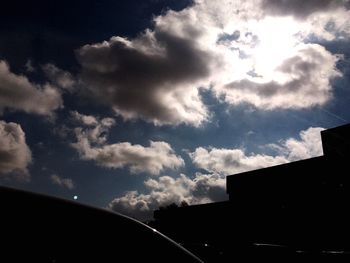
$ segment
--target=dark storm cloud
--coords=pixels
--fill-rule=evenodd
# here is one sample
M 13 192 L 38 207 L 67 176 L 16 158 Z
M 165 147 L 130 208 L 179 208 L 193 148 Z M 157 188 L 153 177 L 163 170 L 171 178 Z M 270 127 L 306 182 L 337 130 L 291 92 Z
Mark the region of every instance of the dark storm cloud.
M 108 42 L 92 45 L 86 45 L 77 51 L 77 57 L 83 68 L 82 78 L 88 87 L 88 91 L 102 102 L 111 106 L 120 114 L 127 119 L 140 117 L 157 124 L 178 124 L 182 122 L 198 125 L 206 116 L 206 112 L 199 98 L 197 87 L 191 85 L 197 81 L 208 76 L 210 72 L 209 63 L 212 59 L 210 55 L 199 48 L 192 39 L 178 36 L 169 32 L 158 31 L 152 32 L 146 30 L 146 33 L 131 41 L 118 37 L 111 38 Z M 185 96 L 192 96 L 197 97 L 197 104 L 191 104 L 186 102 Z
M 263 10 L 268 14 L 275 15 L 291 15 L 300 19 L 303 19 L 316 12 L 325 11 L 329 11 L 330 9 L 342 6 L 349 1 L 329 0 L 263 0 L 261 5 Z

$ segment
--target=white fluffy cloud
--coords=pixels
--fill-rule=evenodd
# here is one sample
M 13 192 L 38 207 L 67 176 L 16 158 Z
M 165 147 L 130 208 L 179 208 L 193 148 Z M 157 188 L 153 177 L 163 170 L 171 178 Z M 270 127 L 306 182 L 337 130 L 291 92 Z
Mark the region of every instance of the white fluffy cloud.
M 287 140 L 282 144 L 282 148 L 280 148 L 280 152 L 287 157 L 288 161 L 295 161 L 323 155 L 323 151 L 321 137 L 320 133 L 325 128 L 316 127 L 316 128 L 312 127 L 308 129 L 300 132 L 300 140 L 295 139 L 291 138 Z
M 99 120 L 92 116 L 88 116 L 73 112 L 73 116 L 89 127 L 82 128 L 76 128 L 75 131 L 77 142 L 71 145 L 76 149 L 83 160 L 91 160 L 96 162 L 100 166 L 108 168 L 119 168 L 128 167 L 131 173 L 148 173 L 152 175 L 158 175 L 165 169 L 178 169 L 184 165 L 184 161 L 180 156 L 176 155 L 173 149 L 168 143 L 160 141 L 150 141 L 150 146 L 134 145 L 128 142 L 123 142 L 111 144 L 107 144 L 107 134 L 111 126 L 114 125 L 114 119 L 106 118 Z
M 4 121 L 0 121 L 0 178 L 3 177 L 7 178 L 14 177 L 20 180 L 24 181 L 28 181 L 30 177 L 27 167 L 31 162 L 32 159 L 30 150 L 26 143 L 25 134 L 22 129 L 20 125 L 12 122 L 8 123 Z
M 32 83 L 23 75 L 17 75 L 11 72 L 7 63 L 0 60 L 0 112 L 6 109 L 16 110 L 42 115 L 51 115 L 54 111 L 62 106 L 62 100 L 61 95 L 56 88 L 48 84 L 43 86 Z
M 198 147 L 194 152 L 190 153 L 190 156 L 194 164 L 199 168 L 205 169 L 210 172 L 215 172 L 225 174 L 227 175 L 261 168 L 275 165 L 287 162 L 286 158 L 282 156 L 273 156 L 256 154 L 248 155 L 241 149 L 222 149 L 213 148 L 208 150 L 202 147 Z
M 128 142 L 117 143 L 100 146 L 91 146 L 86 138 L 86 137 L 78 135 L 78 142 L 73 145 L 78 151 L 83 160 L 92 160 L 102 167 L 113 168 L 118 168 L 129 167 L 131 173 L 140 173 L 145 172 L 153 175 L 157 175 L 165 169 L 176 169 L 184 165 L 184 161 L 181 157 L 176 155 L 169 144 L 164 142 L 151 141 L 149 146 L 133 145 Z
M 200 88 L 210 88 L 218 99 L 232 105 L 247 103 L 262 109 L 291 108 L 302 108 L 326 104 L 332 97 L 331 79 L 342 75 L 336 70 L 336 64 L 341 56 L 332 54 L 320 45 L 310 43 L 310 36 L 331 40 L 342 37 L 349 37 L 350 33 L 349 10 L 345 7 L 346 1 L 298 1 L 261 0 L 249 1 L 224 1 L 198 0 L 189 7 L 181 11 L 169 11 L 162 15 L 154 18 L 154 29 L 148 29 L 131 39 L 116 36 L 107 41 L 83 46 L 77 52 L 77 57 L 82 67 L 81 77 L 84 83 L 84 90 L 95 98 L 111 107 L 126 119 L 142 118 L 157 125 L 170 124 L 176 125 L 182 123 L 198 126 L 210 118 L 210 114 L 203 103 L 200 94 Z
M 156 179 L 148 179 L 144 183 L 148 190 L 147 194 L 136 191 L 128 191 L 123 196 L 113 199 L 108 206 L 112 210 L 144 220 L 152 218 L 153 211 L 162 206 L 166 206 L 173 203 L 180 205 L 184 200 L 188 205 L 200 204 L 218 201 L 222 201 L 227 199 L 226 190 L 226 175 L 243 172 L 312 157 L 323 155 L 320 133 L 324 128 L 311 128 L 301 131 L 299 139 L 292 138 L 282 141 L 278 144 L 274 144 L 268 145 L 268 148 L 272 148 L 277 151 L 279 155 L 273 156 L 261 154 L 254 154 L 246 155 L 244 151 L 240 149 L 220 149 L 212 148 L 208 150 L 204 148 L 200 147 L 190 154 L 193 163 L 199 168 L 206 170 L 209 174 L 196 173 L 194 177 L 191 178 L 183 174 L 176 178 L 166 176 L 162 176 Z
M 75 186 L 73 180 L 69 178 L 63 178 L 55 174 L 54 174 L 50 176 L 50 178 L 53 184 L 57 185 L 64 188 L 71 190 L 75 188 Z
M 182 173 L 178 178 L 174 178 L 167 176 L 163 176 L 156 179 L 149 179 L 144 182 L 146 186 L 149 190 L 149 194 L 141 194 L 136 191 L 130 191 L 126 193 L 122 197 L 116 198 L 109 203 L 108 208 L 120 213 L 132 216 L 142 220 L 146 220 L 152 218 L 153 211 L 162 206 L 164 207 L 173 203 L 178 204 L 185 202 L 191 205 L 211 202 L 216 201 L 221 201 L 226 199 L 225 187 L 226 183 L 225 178 L 216 174 L 207 175 L 201 174 L 196 174 L 195 178 L 191 179 Z
M 324 129 L 322 128 L 311 128 L 300 132 L 300 139 L 291 138 L 281 142 L 278 144 L 272 144 L 268 146 L 275 149 L 279 153 L 275 156 L 260 154 L 252 154 L 248 155 L 241 149 L 220 149 L 214 148 L 206 149 L 202 147 L 197 148 L 195 151 L 189 154 L 193 162 L 196 166 L 209 172 L 213 172 L 228 175 L 271 166 L 299 160 L 323 155 L 323 152 L 320 132 Z
M 322 105 L 329 101 L 332 96 L 332 88 L 330 82 L 335 77 L 341 76 L 341 73 L 336 70 L 336 63 L 339 57 L 333 55 L 320 45 L 314 44 L 308 44 L 298 51 L 296 55 L 285 60 L 275 71 L 276 77 L 278 74 L 283 81 L 271 80 L 267 82 L 259 82 L 255 80 L 256 78 L 245 79 L 232 82 L 216 90 L 218 96 L 222 96 L 227 103 L 235 105 L 245 102 L 262 109 L 289 108 L 306 108 L 317 105 Z

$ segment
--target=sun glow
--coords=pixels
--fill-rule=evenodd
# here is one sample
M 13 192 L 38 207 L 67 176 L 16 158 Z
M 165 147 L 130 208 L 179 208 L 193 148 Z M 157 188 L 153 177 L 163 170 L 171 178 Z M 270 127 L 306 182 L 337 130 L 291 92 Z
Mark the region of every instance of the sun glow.
M 269 18 L 259 21 L 256 25 L 255 31 L 258 37 L 258 44 L 252 50 L 252 65 L 257 75 L 261 76 L 261 81 L 269 81 L 273 80 L 281 82 L 285 82 L 284 76 L 278 71 L 278 67 L 287 59 L 295 55 L 298 50 L 298 42 L 301 43 L 298 39 L 298 34 L 301 26 L 296 21 L 291 18 Z
M 225 57 L 229 59 L 233 71 L 229 78 L 233 81 L 243 79 L 250 79 L 256 82 L 261 83 L 268 82 L 273 80 L 282 83 L 287 82 L 287 77 L 277 68 L 287 59 L 296 55 L 300 48 L 299 46 L 302 42 L 301 29 L 303 25 L 299 22 L 290 17 L 266 17 L 265 19 L 259 20 L 252 20 L 243 27 L 236 30 L 240 32 L 238 39 L 228 40 L 222 41 L 221 46 L 224 46 L 225 52 Z M 226 76 L 222 78 L 228 80 Z

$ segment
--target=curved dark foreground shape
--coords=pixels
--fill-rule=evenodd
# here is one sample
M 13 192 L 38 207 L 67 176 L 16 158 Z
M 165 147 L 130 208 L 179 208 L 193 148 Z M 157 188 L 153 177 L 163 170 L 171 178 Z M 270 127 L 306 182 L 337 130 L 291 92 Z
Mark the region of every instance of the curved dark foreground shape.
M 200 260 L 171 240 L 153 229 L 137 221 L 127 217 L 101 209 L 93 208 L 76 203 L 59 199 L 12 189 L 0 187 L 1 231 L 0 262 L 113 262 L 201 262 Z

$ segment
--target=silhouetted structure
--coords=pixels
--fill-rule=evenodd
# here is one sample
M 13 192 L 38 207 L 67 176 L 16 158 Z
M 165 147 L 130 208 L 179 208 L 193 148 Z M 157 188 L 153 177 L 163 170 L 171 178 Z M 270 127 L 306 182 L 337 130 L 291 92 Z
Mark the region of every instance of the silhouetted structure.
M 330 129 L 321 132 L 324 155 L 309 159 L 234 175 L 227 176 L 227 191 L 230 201 L 208 204 L 175 208 L 167 211 L 155 211 L 153 225 L 161 231 L 181 243 L 196 244 L 210 243 L 224 252 L 231 261 L 235 256 L 257 250 L 256 244 L 279 244 L 275 248 L 285 249 L 292 253 L 304 251 L 314 252 L 318 255 L 324 251 L 350 251 L 349 209 L 350 199 L 349 179 L 350 141 L 350 124 Z

